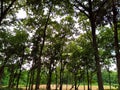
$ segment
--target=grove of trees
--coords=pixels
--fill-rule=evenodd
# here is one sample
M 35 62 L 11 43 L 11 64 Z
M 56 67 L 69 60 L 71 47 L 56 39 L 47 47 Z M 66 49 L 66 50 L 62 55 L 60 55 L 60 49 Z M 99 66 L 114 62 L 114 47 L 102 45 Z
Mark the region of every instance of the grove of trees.
M 46 84 L 46 90 L 51 90 L 51 85 L 54 84 L 56 85 L 56 89 L 62 90 L 64 84 L 68 85 L 68 83 L 72 85 L 71 89 L 73 88 L 77 90 L 80 85 L 86 85 L 87 83 L 88 89 L 86 90 L 92 90 L 92 84 L 98 84 L 98 90 L 104 90 L 104 85 L 110 85 L 110 90 L 113 85 L 120 90 L 120 29 L 120 0 L 1 0 L 0 3 L 0 86 L 7 86 L 9 89 L 14 87 L 18 90 L 21 84 L 28 90 L 39 90 L 41 84 Z M 112 64 L 116 65 L 116 70 L 111 71 Z M 22 13 L 23 11 L 26 17 L 22 17 Z

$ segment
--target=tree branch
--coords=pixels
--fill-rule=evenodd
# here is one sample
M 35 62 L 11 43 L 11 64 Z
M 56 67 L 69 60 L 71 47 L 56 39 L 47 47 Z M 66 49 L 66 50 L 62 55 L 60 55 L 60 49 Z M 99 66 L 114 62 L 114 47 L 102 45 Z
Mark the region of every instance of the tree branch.
M 2 9 L 2 11 L 0 19 L 0 26 L 3 19 L 6 15 L 16 0 L 13 0 L 9 6 L 3 11 Z
M 86 10 L 84 11 L 87 11 L 88 13 L 89 9 L 89 8 L 85 7 L 85 5 L 84 5 L 77 0 L 75 0 L 78 4 L 80 6 Z
M 86 11 L 81 9 L 76 5 L 74 4 L 74 5 L 78 10 L 84 14 L 89 18 L 89 15 L 85 12 Z
M 105 8 L 103 6 L 109 1 L 111 0 L 105 0 L 100 6 L 98 9 L 99 10 L 94 11 L 96 12 L 96 16 L 94 17 L 98 16 L 102 8 Z
M 3 9 L 3 0 L 1 0 L 1 15 L 2 17 Z

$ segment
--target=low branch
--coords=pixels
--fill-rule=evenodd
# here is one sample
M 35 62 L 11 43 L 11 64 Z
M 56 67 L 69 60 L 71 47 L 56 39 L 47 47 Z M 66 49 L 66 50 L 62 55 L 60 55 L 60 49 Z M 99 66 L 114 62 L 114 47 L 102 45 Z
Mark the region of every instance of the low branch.
M 86 11 L 81 9 L 76 5 L 74 4 L 74 5 L 78 10 L 84 14 L 89 18 L 89 15 L 85 12 Z

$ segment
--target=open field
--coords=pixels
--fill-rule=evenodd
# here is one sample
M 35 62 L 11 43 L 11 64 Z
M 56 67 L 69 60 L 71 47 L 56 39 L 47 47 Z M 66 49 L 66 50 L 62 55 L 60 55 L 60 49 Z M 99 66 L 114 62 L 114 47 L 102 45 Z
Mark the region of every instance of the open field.
M 61 90 L 71 90 L 69 89 L 73 86 L 71 85 L 63 85 L 63 89 Z M 84 90 L 85 87 L 85 90 L 87 90 L 87 86 L 84 87 L 82 84 L 81 86 L 79 86 L 78 90 Z M 98 90 L 98 86 L 92 86 L 92 90 Z M 55 90 L 56 86 L 57 85 L 51 85 L 51 89 L 54 90 Z M 41 85 L 40 87 L 41 89 L 45 89 L 46 87 L 46 85 Z M 109 86 L 104 86 L 104 88 L 105 90 L 109 90 Z M 117 90 L 113 87 L 112 88 L 113 90 Z M 71 89 L 74 90 L 74 89 L 75 88 Z
M 72 85 L 63 85 L 63 89 L 61 90 L 71 90 L 69 89 L 74 90 L 74 88 L 71 89 Z M 87 90 L 87 86 L 84 87 L 82 84 L 81 86 L 79 86 L 78 90 L 83 90 Z M 40 85 L 40 90 L 46 90 L 46 85 Z M 98 90 L 98 86 L 92 86 L 92 90 Z M 56 86 L 57 85 L 51 85 L 51 90 L 55 90 Z M 0 90 L 17 90 L 15 89 L 10 89 L 4 88 L 0 88 Z M 106 90 L 110 90 L 109 87 L 110 86 L 104 86 L 104 89 Z M 21 90 L 26 90 L 25 87 L 19 87 L 23 89 L 18 89 Z M 118 90 L 113 87 L 112 88 L 112 89 L 113 90 Z M 84 88 L 85 88 L 86 89 L 84 89 Z M 58 90 L 59 90 L 59 89 L 58 88 Z
M 63 85 L 63 89 L 61 90 L 71 90 L 69 89 L 74 90 L 74 88 L 71 89 L 72 85 Z M 85 87 L 85 90 L 87 90 L 87 86 L 84 87 L 82 84 L 81 86 L 79 86 L 78 90 L 84 90 Z M 40 90 L 46 90 L 46 85 L 40 85 Z M 92 90 L 98 90 L 98 86 L 92 86 Z M 57 85 L 51 85 L 51 89 L 54 90 L 55 90 L 56 86 Z M 109 86 L 104 86 L 104 88 L 105 90 L 109 90 Z M 112 90 L 116 90 L 113 86 L 112 89 Z M 58 89 L 59 90 L 59 86 Z M 21 86 L 21 88 L 22 88 L 22 87 Z

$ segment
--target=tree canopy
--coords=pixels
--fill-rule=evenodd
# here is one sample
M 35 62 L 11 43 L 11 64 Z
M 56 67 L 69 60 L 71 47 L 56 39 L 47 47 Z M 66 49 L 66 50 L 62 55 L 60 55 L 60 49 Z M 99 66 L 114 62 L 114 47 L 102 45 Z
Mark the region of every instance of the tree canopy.
M 0 3 L 0 85 L 7 85 L 8 88 L 12 88 L 14 87 L 18 90 L 19 86 L 22 85 L 26 86 L 26 90 L 39 90 L 41 84 L 46 84 L 46 90 L 52 90 L 51 84 L 56 84 L 55 90 L 59 89 L 62 90 L 63 88 L 63 84 L 72 84 L 71 90 L 73 87 L 75 90 L 79 90 L 78 89 L 81 83 L 83 85 L 88 84 L 88 90 L 92 90 L 92 84 L 98 84 L 98 90 L 104 90 L 104 85 L 109 84 L 111 89 L 111 86 L 117 85 L 117 88 L 120 89 L 120 50 L 119 52 L 120 38 L 120 4 L 119 0 L 61 0 L 63 1 L 55 0 L 1 0 Z M 117 70 L 110 71 L 112 64 L 116 65 Z M 22 12 L 26 14 L 24 18 L 22 16 Z M 19 15 L 22 18 L 18 18 Z M 114 80 L 110 79 L 114 77 Z

